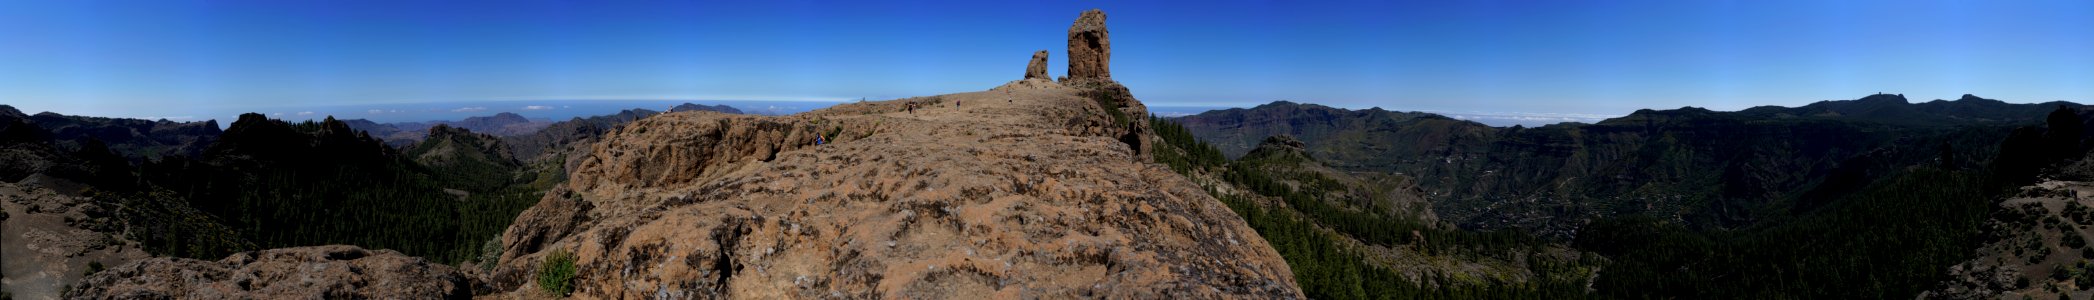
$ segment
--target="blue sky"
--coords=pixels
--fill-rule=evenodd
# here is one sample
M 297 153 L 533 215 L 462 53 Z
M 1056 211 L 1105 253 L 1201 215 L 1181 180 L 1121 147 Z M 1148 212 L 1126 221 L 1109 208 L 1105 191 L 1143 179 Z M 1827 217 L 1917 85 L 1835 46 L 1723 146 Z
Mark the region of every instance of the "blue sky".
M 1731 110 L 1760 105 L 1799 105 L 1825 99 L 1851 99 L 1877 92 L 1903 93 L 1916 100 L 1957 97 L 1965 92 L 2012 102 L 2094 101 L 2094 12 L 2094 1 L 1384 1 L 1364 2 L 1228 1 L 1203 2 L 1089 1 L 734 1 L 730 2 L 604 1 L 56 1 L 0 0 L 0 101 L 33 112 L 135 117 L 177 114 L 189 109 L 273 111 L 295 106 L 551 99 L 820 100 L 899 97 L 982 90 L 1019 77 L 1032 50 L 1051 50 L 1051 74 L 1064 74 L 1066 28 L 1082 9 L 1104 8 L 1113 34 L 1113 75 L 1151 105 L 1247 106 L 1281 99 L 1345 107 L 1466 112 L 1621 114 L 1639 108 L 1706 107 Z

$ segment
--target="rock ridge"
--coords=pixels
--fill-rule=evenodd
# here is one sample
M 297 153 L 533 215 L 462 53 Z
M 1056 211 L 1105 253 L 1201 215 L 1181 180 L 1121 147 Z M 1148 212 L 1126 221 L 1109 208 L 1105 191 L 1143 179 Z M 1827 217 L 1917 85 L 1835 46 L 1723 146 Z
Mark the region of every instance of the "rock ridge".
M 524 212 L 503 236 L 504 256 L 488 280 L 496 289 L 515 294 L 534 292 L 533 273 L 546 254 L 557 248 L 577 254 L 577 298 L 667 297 L 672 298 L 1166 298 L 1302 298 L 1285 260 L 1239 218 L 1199 186 L 1147 158 L 1146 108 L 1118 83 L 1090 81 L 1080 88 L 1050 84 L 923 97 L 851 103 L 789 116 L 755 116 L 697 112 L 668 113 L 636 121 L 606 134 L 583 155 L 567 183 Z

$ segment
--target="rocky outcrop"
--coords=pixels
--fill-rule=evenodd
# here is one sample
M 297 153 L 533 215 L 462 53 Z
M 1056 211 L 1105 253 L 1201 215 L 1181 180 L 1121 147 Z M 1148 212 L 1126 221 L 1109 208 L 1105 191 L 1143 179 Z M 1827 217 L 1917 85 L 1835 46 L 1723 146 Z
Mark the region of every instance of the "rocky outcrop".
M 72 285 L 99 265 L 117 265 L 148 257 L 147 253 L 125 238 L 125 224 L 117 216 L 124 207 L 116 205 L 110 199 L 70 196 L 85 187 L 62 179 L 36 174 L 16 183 L 0 183 L 0 255 L 0 289 L 9 293 L 16 299 L 52 299 L 57 297 L 62 286 Z
M 505 255 L 489 283 L 516 296 L 536 292 L 533 272 L 552 249 L 571 251 L 577 256 L 576 298 L 1061 298 L 1066 297 L 1155 298 L 1170 295 L 1197 298 L 1301 298 L 1290 270 L 1273 248 L 1207 192 L 1161 165 L 1141 162 L 1144 156 L 1120 139 L 1138 119 L 1105 113 L 1091 89 L 1050 86 L 845 104 L 792 116 L 764 117 L 697 112 L 666 114 L 644 119 L 608 133 L 584 155 L 564 190 L 557 190 L 520 216 L 504 235 Z M 1119 87 L 1119 100 L 1114 106 L 1141 107 Z
M 1305 143 L 1290 135 L 1284 135 L 1271 136 L 1262 141 L 1256 148 L 1244 157 L 1248 158 L 1257 157 L 1295 157 L 1307 159 L 1313 159 L 1307 152 L 1307 147 Z
M 1150 134 L 1152 130 L 1147 119 L 1150 115 L 1145 105 L 1133 98 L 1130 90 L 1117 82 L 1109 81 L 1092 81 L 1080 86 L 1082 96 L 1091 99 L 1096 106 L 1102 109 L 1102 113 L 1111 117 L 1113 121 L 1111 130 L 1112 135 L 1137 153 L 1137 158 L 1146 161 L 1150 159 L 1151 143 Z
M 83 279 L 80 287 L 66 293 L 65 298 L 74 299 L 434 299 L 467 299 L 473 295 L 473 283 L 469 278 L 453 268 L 389 250 L 370 251 L 352 246 L 332 245 L 276 249 L 239 253 L 215 262 L 180 258 L 152 258 L 112 268 Z
M 1051 79 L 1048 74 L 1047 67 L 1047 62 L 1049 53 L 1045 50 L 1041 50 L 1034 53 L 1027 67 L 1026 73 L 1023 79 Z
M 1082 13 L 1068 31 L 1068 81 L 1112 81 L 1109 70 L 1110 54 L 1110 43 L 1108 31 L 1105 24 L 1106 16 L 1101 10 L 1094 9 Z

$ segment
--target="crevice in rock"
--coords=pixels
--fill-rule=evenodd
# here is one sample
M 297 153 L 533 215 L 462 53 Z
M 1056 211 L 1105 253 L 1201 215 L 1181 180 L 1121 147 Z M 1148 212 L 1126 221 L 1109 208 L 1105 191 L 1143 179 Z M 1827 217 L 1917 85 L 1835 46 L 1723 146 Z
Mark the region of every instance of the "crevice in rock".
M 736 249 L 740 241 L 747 230 L 747 225 L 740 220 L 729 220 L 713 232 L 712 237 L 719 248 L 719 253 L 714 259 L 712 268 L 719 273 L 713 292 L 724 295 L 727 291 L 728 284 L 732 276 L 739 271 L 740 266 L 735 263 Z

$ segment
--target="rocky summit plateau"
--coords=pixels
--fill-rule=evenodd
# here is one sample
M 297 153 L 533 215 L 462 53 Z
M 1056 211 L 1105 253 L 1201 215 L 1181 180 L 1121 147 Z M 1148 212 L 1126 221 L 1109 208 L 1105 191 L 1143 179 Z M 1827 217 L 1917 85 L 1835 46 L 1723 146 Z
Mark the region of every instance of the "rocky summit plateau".
M 1168 294 L 1219 297 L 1298 298 L 1288 267 L 1265 242 L 1204 190 L 1158 165 L 1146 163 L 1114 135 L 1122 127 L 1075 88 L 977 92 L 845 105 L 792 116 L 766 117 L 702 113 L 672 113 L 642 120 L 610 134 L 590 152 L 567 184 L 524 213 L 503 237 L 508 255 L 490 279 L 498 289 L 527 293 L 536 290 L 527 279 L 543 255 L 557 248 L 579 256 L 576 294 L 618 299 L 635 295 L 715 295 L 762 298 L 904 298 L 1161 297 Z M 921 106 L 911 114 L 904 105 Z

